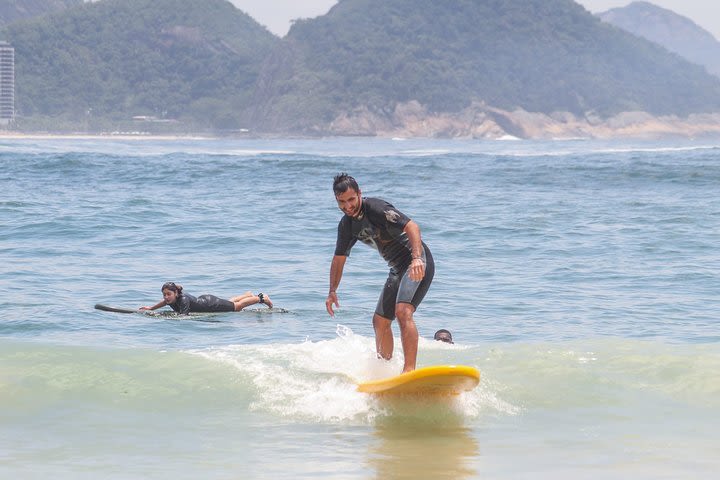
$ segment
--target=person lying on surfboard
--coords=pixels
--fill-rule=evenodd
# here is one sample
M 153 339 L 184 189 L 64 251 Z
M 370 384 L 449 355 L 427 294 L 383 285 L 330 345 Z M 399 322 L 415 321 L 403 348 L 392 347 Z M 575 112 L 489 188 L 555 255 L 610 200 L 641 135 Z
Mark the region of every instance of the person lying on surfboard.
M 403 373 L 416 369 L 418 334 L 413 315 L 429 288 L 434 275 L 434 262 L 430 250 L 422 241 L 419 226 L 389 203 L 379 198 L 363 198 L 362 193 L 355 179 L 344 172 L 334 177 L 333 188 L 337 204 L 344 214 L 339 223 L 335 252 L 331 263 L 329 292 L 325 302 L 328 313 L 334 317 L 333 305 L 339 307 L 337 292 L 342 276 L 344 266 L 351 249 L 358 240 L 377 249 L 388 264 L 390 271 L 379 299 L 373 318 L 373 324 L 376 340 L 376 350 L 379 357 L 389 360 L 394 352 L 392 322 L 397 316 L 405 360 Z
M 146 306 L 140 307 L 140 310 L 155 310 L 165 306 L 169 306 L 176 312 L 182 314 L 195 313 L 228 312 L 239 311 L 248 306 L 260 303 L 265 304 L 268 308 L 272 308 L 273 304 L 268 296 L 262 293 L 255 295 L 250 292 L 247 292 L 239 296 L 233 297 L 228 300 L 220 298 L 216 296 L 207 294 L 196 297 L 183 292 L 183 287 L 172 282 L 166 282 L 162 287 L 163 300 L 152 306 Z

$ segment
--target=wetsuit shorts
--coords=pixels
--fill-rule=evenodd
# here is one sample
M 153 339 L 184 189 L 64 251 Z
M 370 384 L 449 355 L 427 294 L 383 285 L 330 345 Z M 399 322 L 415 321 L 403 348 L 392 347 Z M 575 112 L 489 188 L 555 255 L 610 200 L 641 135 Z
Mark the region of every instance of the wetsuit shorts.
M 395 310 L 397 303 L 410 303 L 417 309 L 427 292 L 434 276 L 435 267 L 433 258 L 429 249 L 425 245 L 422 258 L 425 262 L 425 277 L 419 282 L 412 281 L 409 277 L 409 268 L 399 271 L 391 269 L 380 297 L 376 308 L 375 313 L 383 317 L 392 320 L 396 319 Z
M 204 295 L 200 295 L 194 303 L 193 303 L 191 311 L 204 313 L 209 312 L 231 312 L 235 310 L 235 306 L 234 303 L 228 300 L 217 297 L 213 295 L 206 294 Z

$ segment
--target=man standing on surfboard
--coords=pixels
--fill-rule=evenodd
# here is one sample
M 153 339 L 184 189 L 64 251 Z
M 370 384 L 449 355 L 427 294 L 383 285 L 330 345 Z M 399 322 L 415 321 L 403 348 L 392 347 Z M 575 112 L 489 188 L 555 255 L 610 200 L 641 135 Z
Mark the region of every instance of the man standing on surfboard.
M 357 240 L 377 249 L 391 269 L 376 308 L 373 320 L 378 356 L 388 360 L 392 357 L 394 345 L 391 323 L 396 317 L 400 326 L 401 339 L 405 360 L 403 372 L 415 370 L 418 345 L 418 332 L 412 315 L 424 297 L 432 281 L 434 273 L 434 262 L 429 249 L 422 241 L 419 226 L 409 218 L 386 201 L 376 198 L 364 198 L 355 179 L 344 172 L 334 178 L 333 189 L 338 206 L 345 214 L 339 222 L 335 253 L 331 264 L 329 292 L 325 303 L 329 315 L 334 316 L 333 305 L 340 307 L 336 292 L 341 280 L 345 263 L 350 252 Z

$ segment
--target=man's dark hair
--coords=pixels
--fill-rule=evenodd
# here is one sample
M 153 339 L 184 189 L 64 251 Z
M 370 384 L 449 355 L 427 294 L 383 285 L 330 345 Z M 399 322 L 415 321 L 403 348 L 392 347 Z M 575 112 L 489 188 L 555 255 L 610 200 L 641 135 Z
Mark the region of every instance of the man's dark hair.
M 340 173 L 334 177 L 333 186 L 333 191 L 336 196 L 345 192 L 350 188 L 354 189 L 357 193 L 359 191 L 359 187 L 355 179 L 351 176 L 346 173 Z

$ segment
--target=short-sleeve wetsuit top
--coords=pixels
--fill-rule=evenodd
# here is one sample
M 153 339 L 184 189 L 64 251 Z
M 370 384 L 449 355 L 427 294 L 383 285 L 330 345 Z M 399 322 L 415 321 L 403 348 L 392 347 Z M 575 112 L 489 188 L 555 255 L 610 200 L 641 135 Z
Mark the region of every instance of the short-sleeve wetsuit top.
M 412 259 L 409 239 L 403 230 L 410 219 L 391 204 L 381 199 L 373 198 L 363 198 L 360 215 L 356 218 L 345 215 L 339 221 L 335 255 L 349 256 L 351 249 L 358 240 L 376 249 L 388 264 L 391 269 L 397 272 L 404 271 L 409 265 Z

